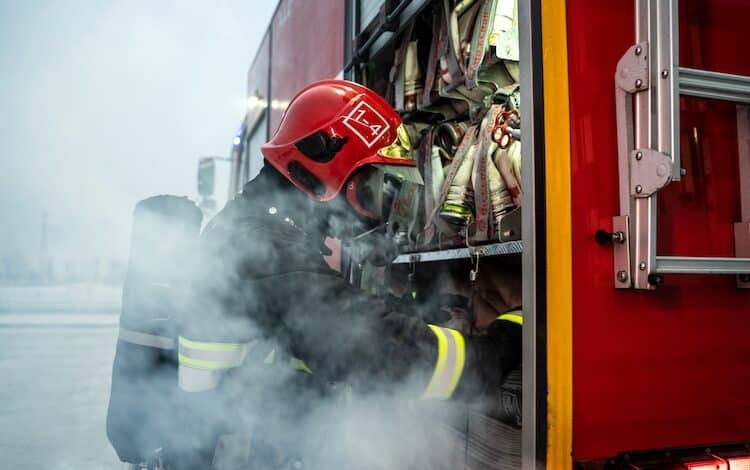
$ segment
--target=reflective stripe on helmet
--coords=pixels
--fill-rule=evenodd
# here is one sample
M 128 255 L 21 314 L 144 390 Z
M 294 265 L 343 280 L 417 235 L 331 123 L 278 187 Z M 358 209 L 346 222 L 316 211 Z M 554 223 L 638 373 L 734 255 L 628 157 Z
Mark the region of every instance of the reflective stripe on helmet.
M 515 323 L 522 326 L 523 324 L 523 318 L 520 311 L 513 311 L 501 315 L 497 317 L 497 320 L 508 321 Z
M 119 329 L 118 340 L 137 345 L 161 349 L 168 350 L 174 349 L 175 342 L 173 338 L 165 336 L 144 333 L 120 327 Z
M 465 342 L 461 333 L 456 330 L 432 325 L 428 325 L 431 330 L 436 336 L 438 344 L 438 355 L 436 365 L 431 379 L 421 398 L 438 399 L 449 399 L 456 387 L 463 371 L 465 360 Z
M 245 343 L 201 342 L 188 339 L 180 336 L 178 340 L 179 349 L 178 358 L 179 367 L 178 371 L 179 385 L 182 390 L 194 392 L 209 390 L 217 386 L 221 372 L 240 366 L 248 353 L 255 345 L 256 341 Z

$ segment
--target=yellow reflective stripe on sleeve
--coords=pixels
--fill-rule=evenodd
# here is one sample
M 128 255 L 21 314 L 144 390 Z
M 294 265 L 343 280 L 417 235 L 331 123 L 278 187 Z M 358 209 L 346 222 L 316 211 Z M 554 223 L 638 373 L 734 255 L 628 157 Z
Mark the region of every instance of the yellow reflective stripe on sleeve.
M 242 364 L 246 355 L 255 345 L 258 341 L 254 341 L 247 343 L 228 343 L 206 342 L 193 341 L 183 337 L 179 337 L 178 341 L 179 347 L 178 355 L 179 365 L 189 367 L 209 370 L 226 369 L 237 367 Z
M 432 377 L 425 392 L 425 396 L 432 392 L 441 373 L 445 368 L 447 345 L 447 338 L 441 328 L 430 324 L 429 327 L 437 337 L 438 345 L 438 357 Z
M 522 326 L 523 324 L 523 316 L 516 313 L 509 312 L 511 313 L 506 313 L 501 315 L 497 317 L 497 320 L 509 321 L 517 324 Z
M 242 360 L 232 361 L 224 361 L 208 360 L 191 358 L 179 353 L 178 356 L 179 365 L 208 370 L 215 370 L 228 369 L 240 366 L 242 364 Z
M 189 392 L 200 392 L 214 389 L 219 383 L 223 375 L 229 370 L 242 365 L 249 351 L 255 347 L 257 340 L 246 343 L 227 343 L 194 341 L 183 337 L 178 337 L 178 380 L 180 389 Z
M 448 397 L 450 397 L 457 386 L 461 376 L 465 363 L 465 344 L 463 336 L 457 330 L 447 329 L 454 338 L 457 347 L 456 361 L 449 384 L 449 393 Z
M 463 336 L 456 330 L 440 327 L 433 325 L 427 325 L 436 336 L 438 347 L 438 355 L 434 371 L 431 379 L 421 398 L 442 399 L 448 399 L 454 391 L 460 379 L 465 363 L 465 342 Z
M 178 339 L 179 345 L 194 349 L 206 351 L 234 351 L 242 349 L 250 343 L 236 343 L 214 342 L 202 342 L 190 340 L 181 336 Z

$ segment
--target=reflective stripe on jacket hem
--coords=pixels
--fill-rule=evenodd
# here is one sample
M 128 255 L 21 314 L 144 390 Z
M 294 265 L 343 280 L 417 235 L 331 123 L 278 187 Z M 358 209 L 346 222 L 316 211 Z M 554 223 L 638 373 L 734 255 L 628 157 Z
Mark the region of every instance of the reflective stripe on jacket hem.
M 138 345 L 143 346 L 167 350 L 172 350 L 175 346 L 175 342 L 173 338 L 169 337 L 144 333 L 120 327 L 119 330 L 118 339 L 125 342 Z
M 446 399 L 450 398 L 456 387 L 460 379 L 464 367 L 465 359 L 465 342 L 461 333 L 456 330 L 432 325 L 427 325 L 436 336 L 438 344 L 438 355 L 436 365 L 431 379 L 421 398 L 438 399 Z

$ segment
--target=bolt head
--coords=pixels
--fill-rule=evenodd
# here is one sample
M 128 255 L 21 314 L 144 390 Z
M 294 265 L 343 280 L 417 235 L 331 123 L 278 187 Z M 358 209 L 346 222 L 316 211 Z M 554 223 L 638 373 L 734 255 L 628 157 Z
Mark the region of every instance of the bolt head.
M 641 55 L 642 51 L 642 47 L 641 46 L 637 46 L 635 49 L 635 55 L 637 56 Z
M 669 76 L 669 70 L 667 69 L 663 69 L 661 73 L 661 77 L 665 79 L 666 78 Z
M 624 270 L 620 270 L 617 274 L 617 280 L 622 283 L 627 282 L 628 278 L 628 275 L 626 271 Z
M 643 156 L 642 152 L 638 151 L 635 156 L 636 160 L 640 161 L 641 159 L 642 161 Z
M 639 264 L 639 268 L 641 271 L 645 271 L 646 269 L 646 263 L 644 262 L 640 262 Z
M 636 185 L 635 190 L 637 194 L 641 194 L 643 189 L 641 185 Z
M 637 88 L 641 88 L 643 84 L 642 80 L 641 79 L 637 79 L 635 82 L 635 87 Z
M 648 277 L 648 283 L 654 286 L 659 286 L 663 284 L 664 280 L 662 275 L 654 274 L 650 274 Z

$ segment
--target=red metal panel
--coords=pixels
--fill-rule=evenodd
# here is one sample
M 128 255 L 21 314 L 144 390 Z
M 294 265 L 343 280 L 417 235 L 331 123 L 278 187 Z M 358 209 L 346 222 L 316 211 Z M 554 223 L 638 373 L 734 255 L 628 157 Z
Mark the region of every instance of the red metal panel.
M 248 71 L 247 78 L 247 94 L 248 98 L 255 97 L 258 99 L 249 101 L 249 107 L 247 117 L 247 130 L 253 129 L 257 121 L 261 116 L 269 101 L 269 82 L 268 78 L 270 63 L 270 33 L 267 31 L 259 47 L 255 57 Z
M 622 291 L 613 289 L 611 248 L 595 245 L 593 234 L 599 228 L 611 228 L 611 217 L 618 214 L 617 159 L 613 73 L 620 55 L 634 42 L 633 1 L 571 0 L 567 1 L 572 167 L 573 278 L 573 455 L 575 460 L 602 458 L 627 450 L 673 447 L 750 439 L 750 291 L 736 291 L 733 276 L 667 276 L 665 285 L 653 292 Z M 660 193 L 659 216 L 660 254 L 733 256 L 731 223 L 739 220 L 735 113 L 732 105 L 682 99 L 682 162 L 689 175 Z M 743 0 L 696 0 L 681 2 L 681 65 L 750 75 L 750 64 L 740 46 L 745 43 L 750 4 Z M 699 141 L 690 141 L 695 126 Z
M 313 81 L 326 78 L 333 78 L 343 69 L 344 49 L 344 3 L 340 0 L 282 0 L 272 21 L 271 62 L 271 99 L 270 130 L 272 136 L 279 124 L 285 104 L 303 87 Z

